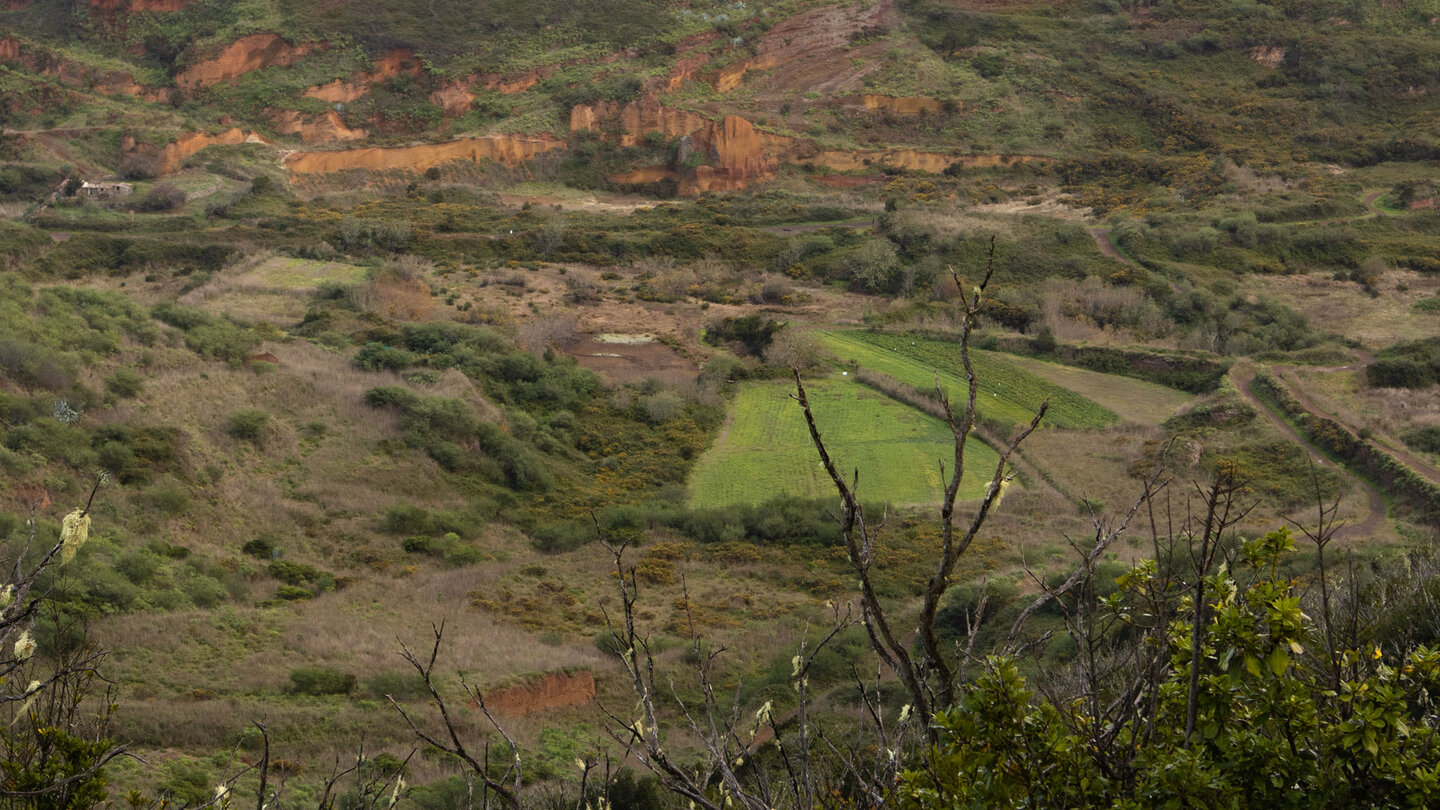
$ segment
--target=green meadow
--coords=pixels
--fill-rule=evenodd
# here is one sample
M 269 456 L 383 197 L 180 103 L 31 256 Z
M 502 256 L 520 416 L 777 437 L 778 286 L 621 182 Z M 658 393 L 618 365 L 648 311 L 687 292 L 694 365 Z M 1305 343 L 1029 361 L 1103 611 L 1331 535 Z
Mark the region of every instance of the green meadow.
M 935 504 L 943 493 L 939 461 L 952 457 L 952 435 L 944 422 L 888 398 L 843 376 L 808 382 L 805 386 L 818 426 L 834 461 L 847 477 L 860 470 L 860 496 L 867 502 L 883 501 L 899 505 Z M 791 398 L 795 388 L 789 383 L 760 383 L 743 388 L 735 397 L 730 423 L 714 446 L 701 457 L 690 477 L 692 501 L 697 508 L 761 502 L 780 495 L 821 498 L 836 494 L 816 454 L 800 406 Z M 967 474 L 959 498 L 972 499 L 982 496 L 999 456 L 978 440 L 967 444 Z
M 980 383 L 977 407 L 983 418 L 1011 422 L 1029 422 L 1043 400 L 1049 399 L 1050 407 L 1042 426 L 1075 429 L 1103 428 L 1116 424 L 1120 419 L 1114 412 L 1083 396 L 1046 380 L 995 354 L 976 351 L 971 353 L 972 363 Z M 963 408 L 966 386 L 959 344 L 900 334 L 853 331 L 822 331 L 813 333 L 843 364 L 853 360 L 860 367 L 882 373 L 925 391 L 933 390 L 937 375 L 957 411 Z

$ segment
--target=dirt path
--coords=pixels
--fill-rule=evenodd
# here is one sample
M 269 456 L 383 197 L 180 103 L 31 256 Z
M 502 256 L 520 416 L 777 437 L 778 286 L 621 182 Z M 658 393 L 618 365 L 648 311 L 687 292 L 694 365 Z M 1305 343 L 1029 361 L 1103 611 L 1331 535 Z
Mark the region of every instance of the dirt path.
M 1404 444 L 1383 433 L 1370 429 L 1369 440 L 1380 446 L 1389 454 L 1432 483 L 1440 487 L 1440 471 L 1424 459 L 1406 449 Z M 1284 366 L 1275 368 L 1276 373 L 1286 384 L 1291 394 L 1309 411 L 1339 423 L 1356 435 L 1360 435 L 1361 431 L 1336 414 L 1316 403 L 1293 376 L 1296 367 Z M 1357 366 L 1346 366 L 1336 370 L 1353 370 Z
M 1103 227 L 1091 227 L 1086 230 L 1094 241 L 1101 253 L 1123 263 L 1130 264 L 1130 260 L 1124 256 L 1110 238 L 1111 229 Z
M 1253 366 L 1233 369 L 1230 376 L 1242 398 L 1263 417 L 1284 435 L 1307 451 L 1318 468 L 1336 466 L 1327 459 L 1287 421 L 1257 397 L 1252 390 L 1254 375 Z M 1342 470 L 1365 491 L 1367 499 L 1366 516 L 1359 521 L 1342 526 L 1334 532 L 1335 539 L 1361 539 L 1375 536 L 1385 525 L 1387 508 L 1383 493 L 1372 483 L 1341 466 Z

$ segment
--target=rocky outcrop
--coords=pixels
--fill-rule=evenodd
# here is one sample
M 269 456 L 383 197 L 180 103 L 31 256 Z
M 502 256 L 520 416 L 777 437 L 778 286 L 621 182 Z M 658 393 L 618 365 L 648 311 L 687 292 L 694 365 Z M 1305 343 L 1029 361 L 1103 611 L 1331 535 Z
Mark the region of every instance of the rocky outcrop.
M 375 60 L 370 71 L 351 81 L 339 79 L 307 89 L 304 95 L 331 103 L 349 103 L 366 95 L 372 85 L 403 75 L 414 77 L 420 75 L 423 65 L 413 52 L 407 49 L 396 49 L 387 52 Z
M 443 115 L 447 118 L 459 117 L 468 112 L 476 96 L 464 82 L 456 81 L 445 84 L 430 94 L 429 99 L 436 106 L 441 108 Z
M 470 86 L 507 94 L 516 94 L 526 91 L 537 83 L 552 76 L 559 71 L 559 65 L 549 65 L 517 74 L 507 74 L 491 73 L 474 75 L 469 79 Z
M 732 64 L 719 70 L 711 80 L 717 92 L 727 93 L 739 87 L 748 72 L 774 70 L 794 62 L 807 61 L 824 62 L 829 56 L 847 51 L 853 36 L 888 19 L 893 11 L 893 0 L 881 0 L 872 6 L 856 8 L 849 4 L 829 4 L 793 16 L 779 23 L 766 32 L 757 43 L 755 56 Z M 780 85 L 792 85 L 796 83 L 781 79 Z
M 717 124 L 710 122 L 702 132 L 686 139 L 688 143 L 682 142 L 681 152 L 683 164 L 686 152 L 702 152 L 708 159 L 709 165 L 700 165 L 682 175 L 679 190 L 680 195 L 690 196 L 709 191 L 725 191 L 742 189 L 754 182 L 772 178 L 778 169 L 778 159 L 766 152 L 762 139 L 750 122 L 733 114 Z
M 175 85 L 188 95 L 202 88 L 244 75 L 250 72 L 276 66 L 288 66 L 310 53 L 326 47 L 320 43 L 289 44 L 277 34 L 253 34 L 237 40 L 224 48 L 212 58 L 197 63 L 175 76 Z
M 934 173 L 941 173 L 951 166 L 957 164 L 965 168 L 979 168 L 1007 166 L 1022 163 L 1050 163 L 1050 158 L 1034 156 L 978 155 L 962 155 L 906 149 L 893 149 L 872 151 L 824 151 L 805 161 L 812 165 L 837 171 L 863 171 L 876 168 L 887 167 Z
M 666 166 L 651 166 L 609 176 L 610 181 L 621 185 L 647 184 L 667 180 L 674 180 L 679 178 L 679 174 Z
M 207 147 L 218 145 L 235 145 L 243 143 L 266 143 L 263 137 L 253 132 L 246 133 L 237 127 L 215 135 L 208 135 L 204 133 L 193 133 L 183 136 L 161 149 L 158 155 L 157 170 L 162 174 L 168 174 L 180 168 L 185 159 Z
M 312 143 L 361 140 L 369 135 L 366 129 L 353 129 L 346 126 L 336 111 L 332 110 L 317 118 L 307 119 L 298 112 L 291 110 L 277 110 L 269 112 L 269 116 L 276 126 L 276 132 L 287 135 L 298 135 L 303 143 Z
M 938 100 L 925 97 L 901 97 L 873 94 L 862 94 L 848 102 L 845 106 L 875 112 L 883 112 L 895 115 L 910 116 L 925 114 L 939 114 L 945 112 L 945 104 Z
M 565 148 L 565 143 L 552 137 L 496 135 L 443 143 L 384 148 L 376 147 L 346 150 L 297 152 L 286 158 L 285 167 L 294 174 L 334 173 L 353 169 L 422 171 L 453 160 L 478 161 L 490 160 L 513 166 L 545 153 Z
M 136 82 L 132 74 L 123 71 L 102 69 L 67 59 L 47 50 L 36 47 L 13 36 L 0 37 L 0 61 L 18 62 L 28 70 L 56 79 L 59 83 L 72 88 L 88 90 L 107 95 L 126 95 L 154 102 L 168 101 L 170 97 L 169 89 L 144 87 Z
M 526 684 L 492 690 L 484 696 L 484 703 L 487 709 L 506 713 L 515 716 L 521 716 L 550 709 L 584 704 L 594 699 L 596 692 L 594 676 L 590 671 L 583 670 L 570 674 L 559 672 L 548 673 Z
M 638 145 L 643 137 L 650 133 L 659 133 L 669 138 L 682 137 L 695 133 L 710 124 L 709 120 L 700 115 L 663 106 L 655 96 L 648 93 L 623 106 L 613 102 L 605 102 L 595 105 L 578 105 L 571 110 L 570 128 L 572 133 L 591 130 L 600 131 L 607 129 L 607 123 L 618 123 L 620 145 L 628 147 Z
M 1254 61 L 1268 68 L 1277 68 L 1283 63 L 1287 53 L 1286 49 L 1278 46 L 1262 46 L 1251 49 L 1250 56 Z

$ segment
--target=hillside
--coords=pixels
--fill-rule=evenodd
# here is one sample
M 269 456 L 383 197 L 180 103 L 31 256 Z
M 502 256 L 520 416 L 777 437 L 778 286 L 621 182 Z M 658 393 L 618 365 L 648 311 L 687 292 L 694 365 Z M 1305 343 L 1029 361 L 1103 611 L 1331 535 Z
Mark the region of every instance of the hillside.
M 613 807 L 681 807 L 640 764 L 634 662 L 651 655 L 663 681 L 651 708 L 685 763 L 732 790 L 782 773 L 818 726 L 858 747 L 848 761 L 816 755 L 842 806 L 884 803 L 835 763 L 880 760 L 867 745 L 900 750 L 878 782 L 891 792 L 930 739 L 908 712 L 941 709 L 946 655 L 963 683 L 1005 671 L 961 663 L 1007 652 L 1047 700 L 1071 692 L 1105 655 L 1155 656 L 1152 685 L 1180 673 L 1190 651 L 1156 629 L 1116 625 L 1148 612 L 1183 623 L 1193 588 L 1265 560 L 1235 591 L 1267 585 L 1331 628 L 1329 580 L 1343 555 L 1357 682 L 1440 637 L 1428 608 L 1440 499 L 1436 341 L 1440 339 L 1440 25 L 1428 3 L 964 0 L 495 1 L 11 0 L 0 5 L 0 554 L 13 572 L 24 610 L 0 613 L 9 732 L 0 732 L 0 772 L 48 780 L 42 718 L 85 744 L 72 769 L 123 741 L 137 757 L 110 760 L 74 805 L 193 806 L 266 794 L 297 806 L 456 808 L 518 755 L 524 805 L 608 798 Z M 798 383 L 842 478 L 881 532 L 858 557 L 840 534 L 847 505 L 815 447 Z M 748 724 L 718 759 L 684 717 L 719 688 Z M 937 572 L 945 482 L 963 464 L 954 526 L 980 519 L 950 571 Z M 492 767 L 476 769 L 415 735 L 438 730 L 437 695 Z M 1331 672 L 1325 642 L 1274 632 L 1288 651 L 1275 672 Z M 92 498 L 90 539 L 60 566 L 64 516 Z M 1196 534 L 1207 487 L 1229 486 L 1235 520 Z M 1253 547 L 1280 525 L 1320 532 L 1322 543 Z M 425 656 L 444 622 L 432 692 L 399 651 Z M 119 693 L 78 689 L 90 649 Z M 1095 619 L 1155 577 L 1153 605 Z M 857 623 L 882 611 L 898 629 L 891 647 Z M 870 700 L 882 738 L 852 726 L 860 702 Z M 629 582 L 638 638 L 609 635 L 624 619 Z M 913 689 L 896 648 L 930 665 Z M 1174 481 L 1122 522 L 1157 474 Z M 1245 678 L 1216 652 L 1207 678 Z M 964 423 L 970 368 L 976 375 L 974 425 Z M 1043 404 L 1046 414 L 1016 451 L 1008 450 Z M 812 806 L 791 795 L 764 806 Z

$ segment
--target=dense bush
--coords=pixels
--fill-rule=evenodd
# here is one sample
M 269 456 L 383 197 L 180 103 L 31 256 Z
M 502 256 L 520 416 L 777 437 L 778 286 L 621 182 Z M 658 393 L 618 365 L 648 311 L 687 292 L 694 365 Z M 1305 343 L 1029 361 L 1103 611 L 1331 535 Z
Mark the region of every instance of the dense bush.
M 1379 352 L 1376 361 L 1366 367 L 1366 377 L 1369 384 L 1376 387 L 1423 388 L 1440 381 L 1440 338 L 1431 338 L 1394 346 Z
M 232 438 L 248 441 L 257 442 L 262 439 L 271 417 L 266 410 L 255 408 L 246 408 L 233 413 L 227 418 L 226 431 Z
M 349 695 L 356 689 L 357 679 L 355 675 L 327 667 L 296 668 L 290 672 L 291 690 L 298 694 L 315 696 L 338 695 Z

